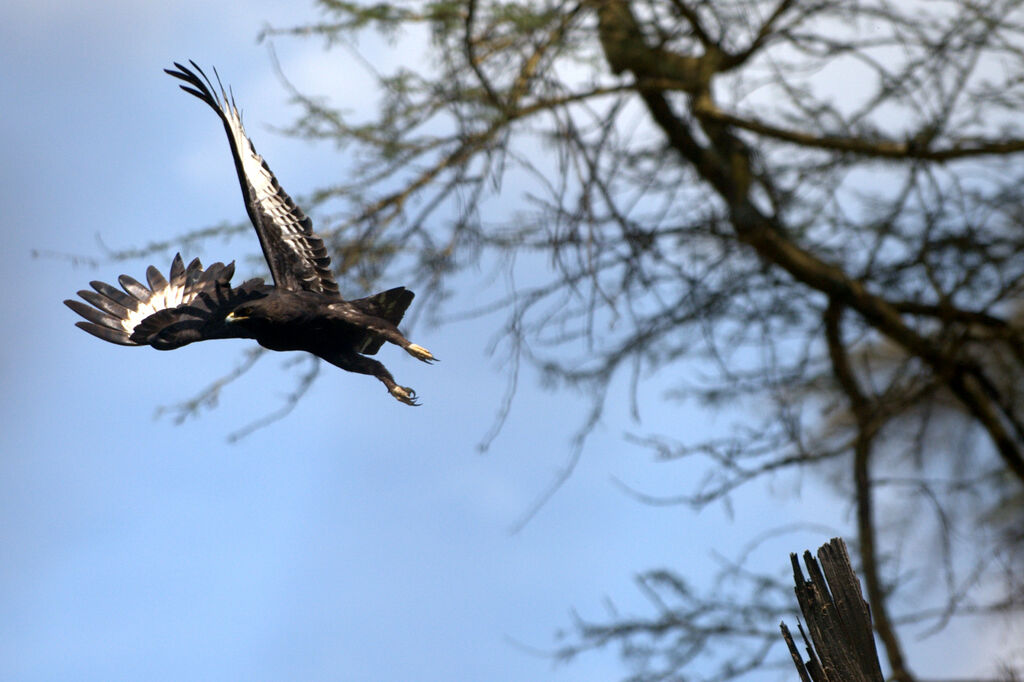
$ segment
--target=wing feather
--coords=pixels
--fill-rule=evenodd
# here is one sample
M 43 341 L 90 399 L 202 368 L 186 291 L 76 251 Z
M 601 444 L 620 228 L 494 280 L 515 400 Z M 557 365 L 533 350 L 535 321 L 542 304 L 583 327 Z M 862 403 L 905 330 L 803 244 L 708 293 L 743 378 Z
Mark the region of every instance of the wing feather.
M 65 302 L 70 308 L 87 320 L 95 324 L 116 330 L 123 329 L 122 319 L 120 318 L 76 300 L 69 300 Z
M 133 309 L 137 305 L 137 301 L 112 285 L 99 281 L 91 281 L 90 285 L 100 294 L 114 302 L 126 308 Z
M 79 296 L 95 307 L 117 317 L 121 318 L 129 312 L 128 308 L 117 301 L 89 290 L 82 290 L 77 292 Z
M 195 258 L 190 263 L 186 270 L 185 276 L 186 278 L 186 284 L 194 283 L 203 272 L 203 267 L 199 259 Z
M 122 330 L 114 330 L 88 322 L 78 321 L 76 326 L 93 335 L 106 341 L 120 345 L 131 346 L 140 345 L 131 341 L 127 333 Z
M 218 85 L 216 89 L 203 70 L 194 62 L 190 61 L 192 69 L 175 61 L 176 70 L 166 69 L 166 73 L 184 82 L 179 88 L 208 104 L 220 117 L 227 133 L 247 211 L 256 231 L 275 284 L 283 289 L 312 291 L 340 298 L 338 287 L 331 273 L 328 254 L 321 238 L 313 232 L 312 222 L 282 188 L 264 160 L 256 151 L 245 133 L 239 112 L 232 96 L 225 91 L 215 70 Z
M 180 287 L 184 285 L 186 278 L 186 271 L 180 253 L 173 259 L 169 273 L 169 286 L 176 287 Z
M 146 271 L 147 280 L 149 287 L 152 291 L 161 291 L 166 289 L 169 287 L 169 283 L 154 265 L 150 265 Z
M 152 296 L 152 292 L 139 282 L 126 274 L 123 274 L 118 277 L 118 281 L 122 288 L 139 303 L 148 304 Z

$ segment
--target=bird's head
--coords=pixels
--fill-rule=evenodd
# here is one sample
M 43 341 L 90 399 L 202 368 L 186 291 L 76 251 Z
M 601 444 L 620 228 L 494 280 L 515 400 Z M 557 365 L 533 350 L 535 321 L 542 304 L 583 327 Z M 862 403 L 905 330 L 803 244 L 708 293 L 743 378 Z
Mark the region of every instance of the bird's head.
M 239 305 L 226 315 L 225 320 L 227 323 L 236 324 L 242 323 L 248 325 L 258 324 L 267 317 L 263 309 L 262 300 L 255 300 L 253 301 L 248 301 Z
M 249 305 L 242 305 L 227 314 L 226 321 L 230 323 L 236 323 L 240 321 L 245 320 L 251 317 L 254 310 Z

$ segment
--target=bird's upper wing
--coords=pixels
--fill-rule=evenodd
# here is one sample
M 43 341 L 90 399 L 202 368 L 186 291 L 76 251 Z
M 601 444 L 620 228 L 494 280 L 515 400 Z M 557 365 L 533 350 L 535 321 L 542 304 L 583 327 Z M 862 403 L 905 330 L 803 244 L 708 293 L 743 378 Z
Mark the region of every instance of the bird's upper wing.
M 147 270 L 147 286 L 126 275 L 120 276 L 119 281 L 124 292 L 105 282 L 94 281 L 90 283 L 94 291 L 85 290 L 77 292 L 89 305 L 78 300 L 66 300 L 65 304 L 88 321 L 78 321 L 75 325 L 106 341 L 127 346 L 150 345 L 161 350 L 169 350 L 200 340 L 245 336 L 247 332 L 240 326 L 225 322 L 226 315 L 243 302 L 267 295 L 270 288 L 257 278 L 234 288 L 229 284 L 235 265 L 216 263 L 204 270 L 198 258 L 185 267 L 179 253 L 173 260 L 167 279 L 152 265 Z
M 177 70 L 165 69 L 166 73 L 185 82 L 180 88 L 208 104 L 220 116 L 228 136 L 247 211 L 257 233 L 274 282 L 279 287 L 291 290 L 306 290 L 340 297 L 338 286 L 330 271 L 330 260 L 321 238 L 313 232 L 311 221 L 282 188 L 262 157 L 257 153 L 244 131 L 240 114 L 232 98 L 224 89 L 217 74 L 219 98 L 210 80 L 198 65 L 190 61 L 195 72 L 180 63 L 174 63 Z

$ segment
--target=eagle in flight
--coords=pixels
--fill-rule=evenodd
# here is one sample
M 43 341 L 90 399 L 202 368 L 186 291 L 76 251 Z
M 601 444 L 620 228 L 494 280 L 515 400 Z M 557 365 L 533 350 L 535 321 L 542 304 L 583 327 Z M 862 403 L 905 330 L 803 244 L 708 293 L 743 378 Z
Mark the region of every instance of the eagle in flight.
M 166 73 L 184 82 L 180 88 L 209 105 L 220 117 L 228 138 L 247 211 L 259 239 L 275 285 L 253 278 L 233 287 L 234 264 L 216 263 L 204 269 L 198 258 L 186 266 L 179 254 L 174 257 L 166 278 L 152 265 L 146 271 L 147 286 L 124 274 L 118 278 L 122 290 L 97 280 L 90 283 L 94 291 L 78 291 L 83 301 L 67 299 L 64 303 L 86 320 L 75 323 L 80 328 L 108 342 L 129 346 L 149 345 L 159 350 L 171 350 L 199 340 L 247 337 L 274 351 L 307 351 L 347 371 L 373 375 L 383 382 L 390 394 L 407 405 L 418 405 L 414 389 L 398 385 L 383 364 L 371 358 L 386 340 L 401 347 L 417 359 L 430 363 L 436 359 L 428 350 L 409 341 L 397 327 L 415 294 L 401 286 L 361 299 L 343 300 L 330 270 L 330 261 L 322 239 L 312 231 L 312 222 L 282 188 L 245 133 L 238 108 L 218 80 L 217 89 L 199 66 L 190 61 L 193 70 L 177 62 Z

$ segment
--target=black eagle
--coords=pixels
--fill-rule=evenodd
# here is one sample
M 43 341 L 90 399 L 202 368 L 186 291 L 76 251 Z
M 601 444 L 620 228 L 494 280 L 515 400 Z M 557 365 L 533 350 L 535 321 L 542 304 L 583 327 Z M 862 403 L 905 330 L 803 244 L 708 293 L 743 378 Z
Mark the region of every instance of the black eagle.
M 124 291 L 97 280 L 90 283 L 94 291 L 78 291 L 83 301 L 65 300 L 67 306 L 86 319 L 75 324 L 103 340 L 126 346 L 148 345 L 160 350 L 171 350 L 199 340 L 246 337 L 273 351 L 307 351 L 347 371 L 376 376 L 396 399 L 408 405 L 417 405 L 415 390 L 397 384 L 383 364 L 366 356 L 375 354 L 386 340 L 400 346 L 416 358 L 428 363 L 436 360 L 428 350 L 407 340 L 397 327 L 415 294 L 401 286 L 362 299 L 343 300 L 330 270 L 330 261 L 322 239 L 313 232 L 311 221 L 282 188 L 245 133 L 237 106 L 219 81 L 216 89 L 201 68 L 190 60 L 193 70 L 176 62 L 168 74 L 186 83 L 179 87 L 209 105 L 221 119 L 226 130 L 247 211 L 254 226 L 274 282 L 274 287 L 254 278 L 232 287 L 233 264 L 216 263 L 205 269 L 197 258 L 186 266 L 179 254 L 174 257 L 167 278 L 151 265 L 146 272 L 148 287 L 124 274 L 118 280 Z

